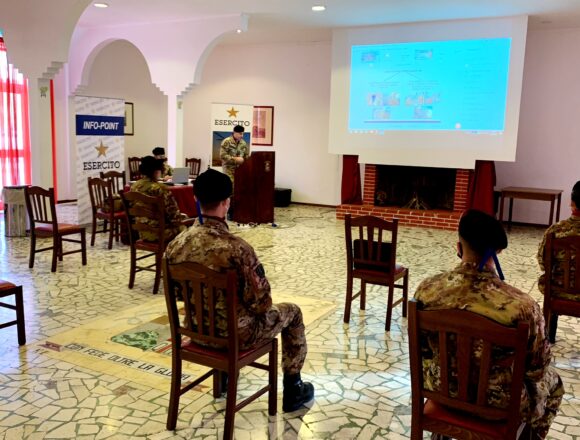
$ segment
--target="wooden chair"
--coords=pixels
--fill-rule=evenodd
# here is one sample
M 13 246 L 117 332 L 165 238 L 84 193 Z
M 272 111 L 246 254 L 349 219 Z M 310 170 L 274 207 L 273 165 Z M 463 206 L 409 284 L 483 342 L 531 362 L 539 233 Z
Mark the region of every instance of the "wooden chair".
M 162 196 L 154 197 L 146 195 L 133 191 L 121 191 L 121 197 L 125 210 L 127 222 L 127 227 L 130 249 L 130 276 L 128 288 L 132 289 L 134 285 L 136 273 L 142 271 L 155 272 L 155 279 L 152 293 L 157 294 L 159 289 L 162 268 L 161 261 L 167 245 L 164 232 L 165 230 L 165 204 Z M 160 238 L 154 242 L 145 241 L 139 238 L 139 232 L 151 232 Z M 157 226 L 153 226 L 147 223 L 138 222 L 136 218 L 145 218 L 157 221 Z M 148 265 L 138 266 L 138 262 L 152 257 L 156 258 L 154 262 Z M 137 257 L 137 251 L 143 251 L 147 253 Z
M 402 302 L 402 309 L 403 317 L 407 317 L 408 275 L 408 269 L 396 263 L 396 254 L 398 223 L 397 218 L 391 222 L 372 216 L 364 216 L 352 218 L 348 213 L 345 217 L 345 232 L 347 256 L 347 287 L 344 317 L 344 322 L 348 324 L 350 317 L 352 300 L 360 296 L 360 309 L 365 311 L 366 295 L 366 283 L 388 286 L 388 293 L 385 331 L 390 331 L 392 308 Z M 402 298 L 393 303 L 394 287 L 402 288 L 403 294 Z M 356 278 L 361 280 L 361 290 L 353 296 L 353 280 Z M 382 234 L 386 231 L 391 233 L 391 242 L 385 241 Z M 353 240 L 352 228 L 358 228 L 358 238 Z M 403 284 L 394 284 L 403 277 Z
M 124 189 L 126 185 L 126 174 L 123 172 L 116 171 L 112 171 L 104 172 L 100 172 L 100 178 L 104 180 L 110 181 L 112 185 L 112 190 L 114 195 L 118 195 Z
M 64 255 L 81 252 L 82 256 L 82 265 L 87 265 L 86 252 L 86 228 L 77 225 L 60 223 L 57 222 L 56 208 L 53 187 L 47 190 L 37 186 L 25 187 L 25 198 L 30 224 L 31 247 L 30 249 L 29 268 L 33 268 L 34 264 L 35 254 L 43 251 L 52 250 L 52 262 L 51 271 L 56 273 L 57 259 L 62 261 Z M 36 249 L 36 238 L 53 238 L 53 246 L 41 249 Z M 63 252 L 63 242 L 69 242 L 81 244 L 81 248 L 73 251 Z M 75 234 L 80 234 L 81 238 L 78 240 L 64 237 Z
M 504 440 L 523 438 L 517 436 L 531 434 L 520 418 L 520 402 L 524 379 L 529 329 L 529 322 L 519 322 L 517 328 L 507 327 L 472 312 L 457 310 L 422 311 L 417 300 L 410 300 L 409 305 L 409 318 L 408 323 L 412 400 L 411 440 L 423 439 L 423 430 L 457 439 Z M 497 345 L 513 351 L 514 355 L 501 361 L 505 368 L 512 367 L 512 380 L 510 388 L 510 400 L 507 408 L 501 409 L 487 405 L 489 379 L 492 368 L 492 351 Z M 439 342 L 439 370 L 441 374 L 440 388 L 437 392 L 426 389 L 423 382 L 423 356 L 421 340 L 426 338 L 425 332 L 437 333 Z M 473 363 L 472 348 L 480 340 L 482 349 L 479 368 Z M 456 395 L 450 394 L 450 385 L 456 382 Z M 451 372 L 456 364 L 456 374 Z M 457 362 L 451 362 L 451 358 L 455 358 Z
M 139 169 L 141 161 L 141 158 L 137 157 L 128 157 L 128 160 L 130 181 L 136 181 L 140 179 L 141 177 Z
M 16 311 L 16 320 L 3 323 L 0 324 L 0 328 L 3 328 L 15 325 L 17 326 L 18 344 L 23 346 L 26 342 L 24 311 L 22 286 L 17 286 L 10 282 L 2 280 L 0 280 L 0 298 L 5 298 L 14 295 L 15 299 L 15 305 L 2 302 L 0 302 L 0 307 L 10 309 Z
M 198 176 L 200 173 L 201 163 L 201 159 L 195 158 L 185 158 L 185 167 L 189 167 L 190 169 L 190 178 L 195 180 Z
M 108 249 L 112 249 L 113 237 L 118 243 L 121 233 L 120 229 L 121 223 L 125 216 L 125 212 L 121 211 L 115 210 L 115 203 L 114 194 L 112 188 L 112 182 L 97 178 L 88 177 L 88 185 L 91 204 L 92 216 L 92 229 L 91 246 L 94 246 L 96 233 L 109 233 Z M 103 220 L 103 230 L 97 231 L 97 220 Z
M 546 240 L 544 255 L 545 279 L 545 285 L 543 309 L 546 325 L 549 332 L 549 341 L 554 344 L 557 328 L 557 315 L 580 317 L 580 236 L 573 236 L 562 238 L 555 238 L 554 234 L 549 234 Z M 562 294 L 573 295 L 579 299 L 575 300 L 557 297 Z M 554 268 L 557 260 L 558 270 L 556 274 Z
M 175 430 L 180 396 L 207 379 L 213 376 L 213 394 L 216 399 L 220 394 L 220 374 L 228 373 L 227 398 L 223 439 L 233 439 L 235 413 L 268 391 L 268 415 L 275 415 L 277 411 L 277 338 L 266 341 L 249 350 L 239 350 L 237 309 L 238 297 L 237 274 L 233 270 L 226 273 L 215 272 L 199 264 L 191 263 L 170 264 L 163 258 L 163 271 L 165 294 L 171 330 L 172 348 L 172 379 L 167 424 L 167 430 Z M 240 403 L 236 401 L 238 376 L 241 369 L 247 365 L 268 371 L 268 384 Z M 205 366 L 212 369 L 188 385 L 181 387 L 182 364 L 183 360 Z M 227 311 L 227 336 L 216 334 L 214 310 L 217 299 L 224 294 Z M 182 336 L 218 347 L 210 348 L 193 343 L 182 346 Z M 176 292 L 180 292 L 184 299 L 185 316 L 179 314 Z M 257 363 L 258 358 L 269 354 L 268 365 Z M 202 320 L 203 325 L 197 325 Z M 185 322 L 180 322 L 183 317 Z M 202 316 L 201 320 L 196 318 Z

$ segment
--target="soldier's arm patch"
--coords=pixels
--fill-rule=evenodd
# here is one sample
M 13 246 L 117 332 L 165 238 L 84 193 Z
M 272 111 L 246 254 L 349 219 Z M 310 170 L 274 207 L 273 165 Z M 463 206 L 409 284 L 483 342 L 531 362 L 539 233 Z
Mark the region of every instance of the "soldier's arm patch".
M 264 268 L 262 264 L 260 264 L 256 267 L 255 271 L 256 275 L 260 278 L 264 278 L 265 276 L 265 272 Z

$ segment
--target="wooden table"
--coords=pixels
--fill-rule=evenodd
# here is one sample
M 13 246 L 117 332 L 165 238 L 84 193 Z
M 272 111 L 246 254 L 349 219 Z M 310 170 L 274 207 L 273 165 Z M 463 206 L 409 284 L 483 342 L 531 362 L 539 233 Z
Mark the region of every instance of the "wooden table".
M 500 208 L 499 215 L 499 220 L 503 221 L 504 198 L 510 198 L 509 209 L 508 225 L 511 226 L 513 209 L 513 199 L 523 199 L 545 201 L 550 201 L 550 215 L 548 225 L 553 224 L 554 205 L 557 200 L 556 216 L 556 222 L 558 222 L 560 218 L 561 198 L 562 190 L 536 188 L 516 187 L 506 187 L 501 190 Z

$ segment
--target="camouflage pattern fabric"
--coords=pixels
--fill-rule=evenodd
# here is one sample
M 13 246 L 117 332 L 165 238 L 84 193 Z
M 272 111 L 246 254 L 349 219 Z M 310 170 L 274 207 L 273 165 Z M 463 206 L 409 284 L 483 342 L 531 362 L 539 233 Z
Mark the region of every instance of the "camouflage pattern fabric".
M 176 237 L 168 246 L 165 254 L 171 264 L 190 262 L 202 264 L 210 269 L 223 272 L 234 268 L 238 273 L 238 331 L 241 348 L 246 349 L 281 333 L 282 337 L 282 366 L 284 373 L 293 374 L 300 372 L 307 354 L 307 347 L 301 310 L 297 305 L 288 303 L 272 304 L 271 291 L 264 269 L 252 247 L 242 239 L 230 233 L 227 224 L 221 219 L 205 216 L 203 225 L 197 223 Z M 215 306 L 215 323 L 216 334 L 222 337 L 227 337 L 227 322 L 225 294 L 217 298 Z M 204 323 L 209 324 L 209 320 L 206 315 Z
M 238 142 L 236 142 L 232 135 L 222 140 L 220 151 L 220 156 L 222 163 L 223 172 L 228 175 L 234 183 L 234 179 L 235 169 L 239 166 L 234 159 L 236 157 L 243 157 L 245 161 L 249 156 L 249 150 L 246 142 L 242 139 Z
M 556 238 L 563 238 L 571 236 L 580 236 L 580 216 L 573 215 L 569 218 L 559 222 L 549 227 L 545 233 L 542 241 L 539 247 L 537 257 L 540 268 L 542 272 L 538 281 L 538 287 L 541 293 L 544 294 L 545 284 L 545 278 L 544 255 L 546 240 L 548 235 L 554 233 Z M 563 276 L 563 270 L 561 266 L 564 259 L 564 253 L 560 251 L 553 262 L 552 274 L 554 283 L 562 285 L 561 280 Z M 580 301 L 579 297 L 569 294 L 561 293 L 554 296 L 565 299 L 576 300 Z M 575 269 L 574 264 L 571 268 L 571 277 L 574 277 Z
M 182 217 L 175 199 L 166 185 L 149 179 L 145 177 L 134 183 L 131 187 L 131 191 L 135 191 L 146 195 L 156 197 L 163 196 L 165 204 L 165 223 L 166 221 L 165 238 L 168 242 L 186 228 L 181 223 Z M 158 241 L 158 236 L 154 233 L 146 231 L 140 231 L 140 238 L 144 240 L 153 242 Z M 158 221 L 142 217 L 137 217 L 136 222 L 148 224 L 152 226 L 158 226 Z
M 516 326 L 518 321 L 523 320 L 530 322 L 530 332 L 521 409 L 522 418 L 527 421 L 541 438 L 545 438 L 561 402 L 564 391 L 561 379 L 550 364 L 551 358 L 550 346 L 547 338 L 544 320 L 539 305 L 528 295 L 500 280 L 495 272 L 487 268 L 480 272 L 475 263 L 462 263 L 453 270 L 426 279 L 419 286 L 414 297 L 423 303 L 425 310 L 458 309 L 467 310 L 486 317 L 506 326 Z M 501 366 L 501 361 L 511 355 L 508 351 L 499 347 L 495 347 L 492 356 L 494 365 L 489 378 L 488 404 L 496 407 L 505 408 L 510 400 L 509 389 L 511 381 L 511 370 Z M 440 387 L 438 342 L 436 334 L 427 334 L 422 340 L 424 385 L 427 389 L 436 390 Z M 450 391 L 457 386 L 457 377 L 453 378 L 455 361 L 451 359 Z M 481 356 L 482 347 L 474 344 L 474 359 L 477 364 Z
M 173 167 L 172 167 L 165 161 L 163 165 L 162 175 L 161 177 L 163 178 L 167 176 L 173 176 Z

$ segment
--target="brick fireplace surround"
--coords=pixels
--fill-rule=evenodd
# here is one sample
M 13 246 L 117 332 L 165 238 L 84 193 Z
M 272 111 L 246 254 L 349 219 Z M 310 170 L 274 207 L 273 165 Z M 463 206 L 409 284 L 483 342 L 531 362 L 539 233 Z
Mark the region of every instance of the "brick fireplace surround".
M 354 216 L 371 215 L 388 220 L 395 218 L 399 219 L 399 224 L 411 226 L 424 227 L 449 230 L 456 230 L 461 212 L 466 209 L 470 170 L 456 169 L 456 178 L 453 210 L 421 210 L 391 207 L 374 206 L 374 201 L 377 173 L 377 165 L 366 164 L 365 169 L 363 195 L 363 205 L 343 204 L 338 206 L 336 212 L 337 219 L 344 219 L 345 214 L 350 214 Z

